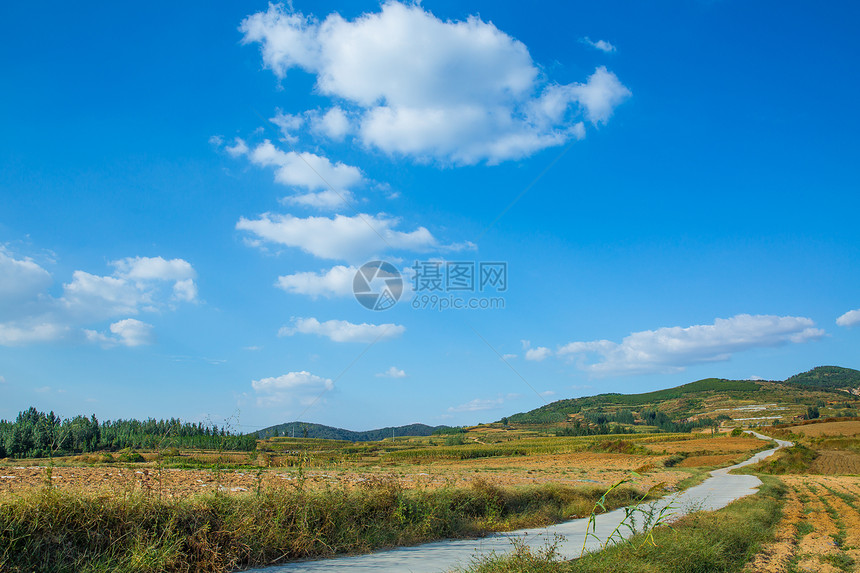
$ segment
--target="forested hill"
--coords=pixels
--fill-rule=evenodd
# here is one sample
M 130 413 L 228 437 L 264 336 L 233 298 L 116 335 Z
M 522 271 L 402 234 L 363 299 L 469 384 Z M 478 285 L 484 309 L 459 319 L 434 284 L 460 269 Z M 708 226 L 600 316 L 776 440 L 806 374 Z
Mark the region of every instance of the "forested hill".
M 395 436 L 429 436 L 438 430 L 449 428 L 445 426 L 430 426 L 423 424 L 414 424 L 396 427 L 388 427 L 365 431 L 354 431 L 312 423 L 290 422 L 269 427 L 255 432 L 256 437 L 263 439 L 280 436 L 293 437 L 302 437 L 322 439 L 342 440 L 355 442 L 376 441 Z
M 820 366 L 806 372 L 795 375 L 784 381 L 789 384 L 795 384 L 806 387 L 813 387 L 844 390 L 855 389 L 860 389 L 860 371 L 852 369 L 835 366 Z

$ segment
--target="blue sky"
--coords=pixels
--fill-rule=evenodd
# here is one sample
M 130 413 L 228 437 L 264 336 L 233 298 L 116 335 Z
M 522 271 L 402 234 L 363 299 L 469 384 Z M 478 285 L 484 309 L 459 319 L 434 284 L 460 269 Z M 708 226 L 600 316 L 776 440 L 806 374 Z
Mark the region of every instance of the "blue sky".
M 0 419 L 33 405 L 65 416 L 92 412 L 101 418 L 170 417 L 232 423 L 245 430 L 296 419 L 357 429 L 412 423 L 465 424 L 494 420 L 557 399 L 607 391 L 642 392 L 707 377 L 780 379 L 824 363 L 860 368 L 859 113 L 860 7 L 850 2 L 662 2 L 540 3 L 528 8 L 512 2 L 295 3 L 290 6 L 255 2 L 124 5 L 6 4 L 0 9 L 2 80 L 0 108 Z M 455 263 L 506 263 L 507 288 L 437 293 L 412 289 L 415 261 L 452 269 Z M 402 272 L 407 291 L 390 310 L 368 310 L 353 297 L 353 277 L 361 264 L 385 260 Z M 418 308 L 430 295 L 497 302 L 492 310 Z

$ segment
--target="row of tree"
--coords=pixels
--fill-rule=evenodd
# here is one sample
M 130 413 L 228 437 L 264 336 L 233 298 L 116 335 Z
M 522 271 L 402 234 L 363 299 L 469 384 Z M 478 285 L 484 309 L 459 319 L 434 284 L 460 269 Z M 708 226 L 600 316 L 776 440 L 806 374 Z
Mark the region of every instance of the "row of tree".
M 182 422 L 178 417 L 167 420 L 122 420 L 99 422 L 94 414 L 90 417 L 80 416 L 63 419 L 51 412 L 46 414 L 32 407 L 19 413 L 14 422 L 0 420 L 0 458 L 8 457 L 19 458 L 38 457 L 109 450 L 113 451 L 128 448 L 169 448 L 252 451 L 256 446 L 256 436 L 238 434 L 212 424 Z

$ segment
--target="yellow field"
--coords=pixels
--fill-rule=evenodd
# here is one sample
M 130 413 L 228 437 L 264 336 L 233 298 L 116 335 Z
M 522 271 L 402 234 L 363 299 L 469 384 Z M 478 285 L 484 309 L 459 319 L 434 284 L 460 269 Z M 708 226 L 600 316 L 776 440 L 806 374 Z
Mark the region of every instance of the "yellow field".
M 856 436 L 860 435 L 860 421 L 854 420 L 849 421 L 838 421 L 796 426 L 791 426 L 788 428 L 792 433 L 799 434 L 809 437 L 832 436 Z
M 660 482 L 670 488 L 702 471 L 697 468 L 727 465 L 746 457 L 750 451 L 764 447 L 763 441 L 748 437 L 677 434 L 649 434 L 578 437 L 559 437 L 489 428 L 467 432 L 461 445 L 448 445 L 443 437 L 407 438 L 360 444 L 319 440 L 279 439 L 270 442 L 257 457 L 235 452 L 185 452 L 160 464 L 155 452 L 143 452 L 145 463 L 98 463 L 98 453 L 57 459 L 50 476 L 54 488 L 94 489 L 120 493 L 138 490 L 174 498 L 214 491 L 236 493 L 271 487 L 277 488 L 298 486 L 314 488 L 363 486 L 376 481 L 395 481 L 407 488 L 431 488 L 468 485 L 478 479 L 504 487 L 550 483 L 578 486 L 607 487 L 636 470 L 641 476 L 636 485 L 645 490 Z M 48 460 L 6 461 L 0 464 L 0 495 L 45 486 Z M 234 465 L 233 469 L 214 470 L 214 464 Z M 674 458 L 674 467 L 664 467 L 668 459 Z M 171 468 L 171 464 L 186 464 L 187 468 Z

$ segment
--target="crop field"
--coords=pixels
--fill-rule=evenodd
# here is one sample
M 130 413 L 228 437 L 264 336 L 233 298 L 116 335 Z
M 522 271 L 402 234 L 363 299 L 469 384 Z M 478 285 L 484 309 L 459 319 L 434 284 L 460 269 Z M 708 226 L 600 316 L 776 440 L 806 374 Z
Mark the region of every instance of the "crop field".
M 783 511 L 783 518 L 778 527 L 775 541 L 764 548 L 748 566 L 746 570 L 767 573 L 778 573 L 788 571 L 833 573 L 843 571 L 857 571 L 860 566 L 860 478 L 845 476 L 782 476 L 781 480 L 789 487 Z
M 478 479 L 503 487 L 553 483 L 568 486 L 606 487 L 638 469 L 637 487 L 647 489 L 660 483 L 671 489 L 701 473 L 701 469 L 732 463 L 767 445 L 755 438 L 685 434 L 644 434 L 590 437 L 554 437 L 526 431 L 505 431 L 493 428 L 467 431 L 458 444 L 447 445 L 444 437 L 408 438 L 361 443 L 295 438 L 278 438 L 260 443 L 260 453 L 195 451 L 141 452 L 142 461 L 135 463 L 110 462 L 111 457 L 98 454 L 56 458 L 50 471 L 48 459 L 0 461 L 0 495 L 42 488 L 48 479 L 53 487 L 68 490 L 81 489 L 120 494 L 138 492 L 171 498 L 210 493 L 238 494 L 270 488 L 302 488 L 363 487 L 376 481 L 396 482 L 398 487 L 428 489 L 444 487 L 467 487 Z
M 860 420 L 850 420 L 848 421 L 837 421 L 795 426 L 791 426 L 790 430 L 794 433 L 809 437 L 832 436 L 856 436 L 860 435 Z

